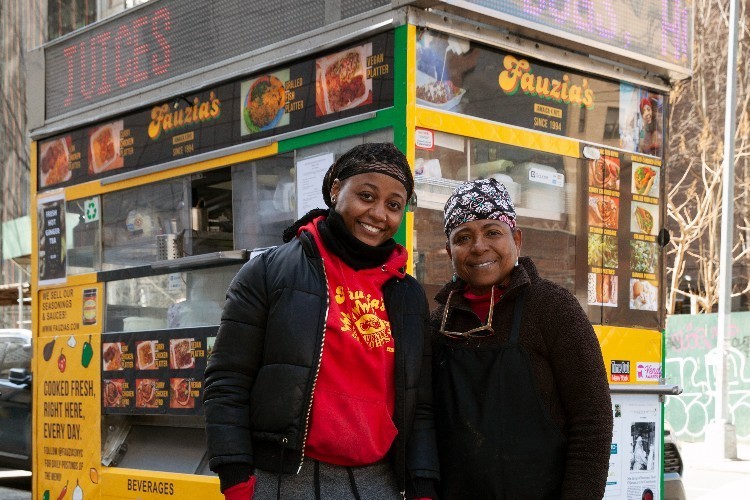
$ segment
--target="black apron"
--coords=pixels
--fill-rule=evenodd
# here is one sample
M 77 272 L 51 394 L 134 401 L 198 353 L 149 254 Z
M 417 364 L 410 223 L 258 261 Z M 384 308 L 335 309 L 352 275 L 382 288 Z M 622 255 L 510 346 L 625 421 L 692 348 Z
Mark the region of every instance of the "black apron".
M 516 298 L 511 334 L 506 344 L 489 348 L 471 347 L 461 341 L 446 341 L 438 354 L 434 372 L 436 392 L 435 411 L 441 471 L 441 500 L 462 499 L 559 499 L 565 466 L 566 439 L 553 421 L 538 395 L 528 354 L 518 343 L 524 292 Z

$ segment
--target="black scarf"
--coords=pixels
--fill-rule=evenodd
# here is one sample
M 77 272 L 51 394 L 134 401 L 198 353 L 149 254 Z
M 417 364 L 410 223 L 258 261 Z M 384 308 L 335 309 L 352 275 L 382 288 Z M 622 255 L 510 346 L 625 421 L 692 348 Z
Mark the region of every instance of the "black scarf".
M 321 215 L 327 215 L 326 219 L 319 222 L 317 227 L 326 248 L 350 267 L 356 271 L 381 266 L 387 261 L 398 244 L 391 238 L 378 246 L 370 246 L 357 239 L 347 228 L 341 215 L 333 210 L 316 209 L 308 213 L 284 231 L 284 242 L 290 241 L 296 234 L 298 229 Z

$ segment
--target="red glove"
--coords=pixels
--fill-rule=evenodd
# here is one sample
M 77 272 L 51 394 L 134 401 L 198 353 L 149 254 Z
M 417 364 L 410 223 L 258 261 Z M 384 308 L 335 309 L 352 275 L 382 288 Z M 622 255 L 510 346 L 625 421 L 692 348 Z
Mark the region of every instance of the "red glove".
M 256 481 L 256 476 L 252 475 L 246 482 L 240 483 L 229 488 L 224 491 L 225 500 L 251 500 L 254 498 L 254 494 Z

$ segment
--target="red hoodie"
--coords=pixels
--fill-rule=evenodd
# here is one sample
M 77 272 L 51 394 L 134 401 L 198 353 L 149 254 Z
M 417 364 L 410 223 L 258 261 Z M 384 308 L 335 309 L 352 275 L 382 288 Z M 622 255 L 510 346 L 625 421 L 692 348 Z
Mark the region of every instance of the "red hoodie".
M 395 348 L 388 316 L 383 303 L 382 285 L 393 277 L 403 278 L 405 274 L 398 269 L 405 267 L 408 252 L 399 244 L 384 266 L 356 271 L 348 266 L 325 247 L 316 226 L 321 217 L 302 228 L 312 233 L 322 256 L 329 290 L 329 306 L 321 365 L 314 390 L 310 425 L 305 454 L 317 460 L 338 465 L 357 466 L 371 464 L 385 458 L 398 432 L 393 421 L 395 402 L 394 368 Z

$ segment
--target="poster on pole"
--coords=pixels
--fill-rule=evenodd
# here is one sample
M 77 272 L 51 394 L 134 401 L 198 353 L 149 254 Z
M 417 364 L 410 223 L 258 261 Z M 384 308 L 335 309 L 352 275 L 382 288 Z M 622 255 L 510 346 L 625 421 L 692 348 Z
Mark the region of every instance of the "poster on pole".
M 614 427 L 609 471 L 604 499 L 651 499 L 660 498 L 661 464 L 661 436 L 662 430 L 661 403 L 658 395 L 632 394 L 613 394 L 612 398 Z
M 65 201 L 64 192 L 58 192 L 52 195 L 40 198 L 38 202 L 38 249 L 39 283 L 42 285 L 60 283 L 65 282 L 66 272 L 66 252 Z

